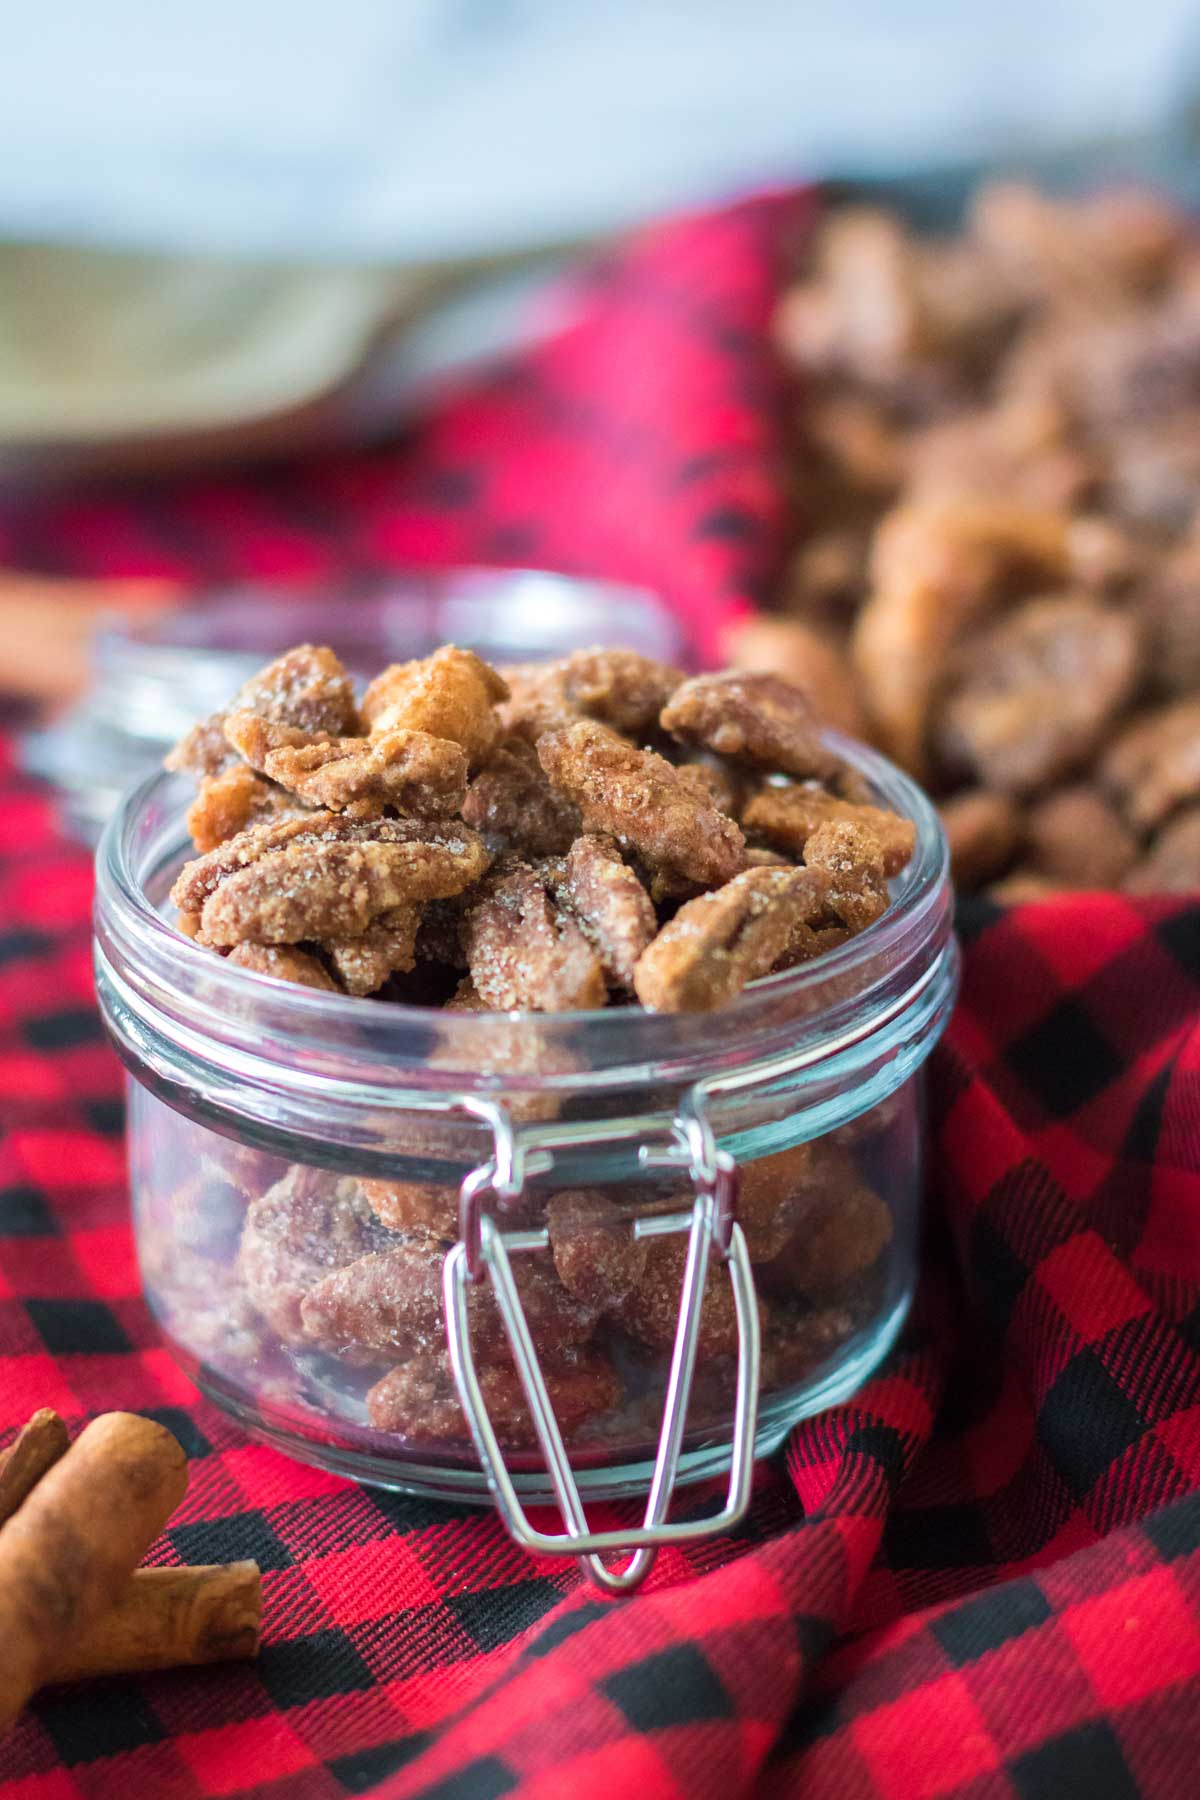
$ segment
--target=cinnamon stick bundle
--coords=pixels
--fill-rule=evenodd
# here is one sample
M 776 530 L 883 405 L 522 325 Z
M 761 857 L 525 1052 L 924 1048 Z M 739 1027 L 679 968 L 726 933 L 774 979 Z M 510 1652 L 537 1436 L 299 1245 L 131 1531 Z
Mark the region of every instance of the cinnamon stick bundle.
M 172 1434 L 149 1419 L 126 1413 L 109 1413 L 94 1420 L 36 1484 L 0 1532 L 0 1730 L 6 1729 L 35 1691 L 66 1663 L 71 1646 L 91 1632 L 122 1595 L 138 1562 L 183 1498 L 187 1483 L 186 1455 Z

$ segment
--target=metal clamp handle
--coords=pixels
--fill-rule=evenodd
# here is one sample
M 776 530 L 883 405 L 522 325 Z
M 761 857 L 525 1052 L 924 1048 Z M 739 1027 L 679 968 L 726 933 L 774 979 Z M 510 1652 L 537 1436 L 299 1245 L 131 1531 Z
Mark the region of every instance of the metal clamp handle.
M 672 1141 L 661 1149 L 641 1148 L 642 1166 L 687 1168 L 696 1193 L 691 1209 L 635 1221 L 637 1237 L 688 1233 L 687 1257 L 654 1469 L 641 1527 L 605 1532 L 591 1532 L 513 1274 L 510 1255 L 549 1248 L 546 1228 L 503 1232 L 483 1206 L 489 1192 L 508 1203 L 520 1196 L 525 1171 L 506 1119 L 496 1120 L 496 1156 L 465 1179 L 460 1190 L 460 1238 L 444 1259 L 443 1291 L 449 1350 L 458 1393 L 489 1487 L 513 1538 L 533 1554 L 577 1556 L 593 1583 L 610 1594 L 629 1592 L 645 1578 L 660 1547 L 715 1535 L 735 1527 L 748 1508 L 753 1469 L 760 1368 L 759 1317 L 746 1241 L 735 1217 L 737 1178 L 734 1160 L 718 1148 L 707 1120 L 695 1108 L 677 1117 Z M 677 1478 L 697 1353 L 705 1283 L 713 1244 L 730 1274 L 737 1322 L 738 1348 L 730 1475 L 725 1505 L 717 1516 L 672 1524 L 666 1519 Z M 467 1303 L 468 1286 L 485 1276 L 491 1283 L 566 1531 L 547 1534 L 532 1527 L 516 1490 L 487 1409 L 471 1347 Z M 604 1555 L 631 1552 L 624 1569 L 609 1568 Z M 552 1161 L 541 1151 L 535 1159 L 540 1172 Z

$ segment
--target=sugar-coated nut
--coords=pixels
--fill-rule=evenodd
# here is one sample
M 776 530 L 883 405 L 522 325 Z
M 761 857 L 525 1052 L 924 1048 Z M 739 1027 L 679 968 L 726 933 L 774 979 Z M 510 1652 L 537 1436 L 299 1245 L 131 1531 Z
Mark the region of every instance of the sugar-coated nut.
M 721 812 L 732 818 L 737 818 L 743 801 L 745 784 L 744 773 L 716 756 L 702 755 L 693 760 L 675 765 L 678 779 L 704 802 L 712 804 Z
M 349 994 L 363 996 L 377 992 L 392 975 L 412 970 L 416 963 L 415 944 L 422 911 L 417 904 L 403 904 L 383 913 L 359 935 L 325 939 L 321 946 L 343 989 Z
M 330 648 L 302 644 L 281 655 L 245 683 L 234 700 L 232 710 L 247 710 L 278 724 L 293 726 L 308 732 L 344 735 L 357 731 L 360 724 L 354 702 L 353 684 L 342 663 Z
M 411 899 L 445 898 L 462 891 L 482 874 L 489 860 L 481 840 L 466 827 L 453 822 L 389 819 L 356 822 L 334 812 L 306 812 L 249 828 L 212 851 L 185 864 L 169 895 L 173 904 L 183 912 L 200 912 L 207 898 L 233 874 L 280 850 L 334 843 L 355 844 L 385 843 L 408 846 L 414 880 L 420 888 L 442 887 L 442 892 L 413 892 Z M 442 886 L 442 877 L 452 881 L 450 886 Z
M 248 1297 L 285 1344 L 302 1347 L 316 1342 L 302 1315 L 305 1296 L 332 1271 L 354 1262 L 388 1240 L 366 1203 L 357 1182 L 298 1165 L 248 1207 L 238 1258 L 238 1273 Z
M 368 1178 L 360 1181 L 364 1197 L 382 1224 L 394 1231 L 426 1230 L 440 1237 L 453 1237 L 458 1231 L 458 1190 L 455 1186 L 435 1183 L 397 1182 Z
M 404 729 L 454 741 L 464 749 L 472 767 L 482 766 L 496 745 L 501 732 L 495 704 L 506 699 L 509 691 L 501 675 L 473 652 L 447 644 L 425 659 L 389 666 L 369 685 L 362 700 L 362 715 L 374 734 Z
M 803 858 L 809 838 L 821 825 L 834 821 L 847 821 L 869 827 L 878 841 L 883 858 L 884 874 L 893 877 L 910 861 L 916 840 L 913 822 L 883 808 L 841 800 L 818 785 L 804 784 L 787 786 L 769 785 L 758 790 L 743 807 L 742 823 L 749 835 L 762 837 L 773 847 Z
M 949 848 L 952 874 L 956 884 L 965 889 L 976 888 L 996 875 L 1012 860 L 1022 841 L 1023 821 L 1019 807 L 1010 796 L 983 789 L 973 789 L 943 802 L 939 810 Z
M 695 677 L 679 686 L 661 715 L 660 726 L 682 742 L 771 771 L 803 777 L 825 777 L 836 770 L 836 760 L 823 744 L 812 704 L 801 690 L 775 674 L 733 671 Z
M 881 917 L 888 904 L 884 846 L 873 827 L 858 820 L 836 819 L 820 825 L 807 839 L 804 856 L 809 869 L 823 872 L 829 879 L 826 895 L 826 909 L 852 932 L 861 931 Z
M 614 1319 L 632 1336 L 651 1347 L 664 1348 L 673 1344 L 679 1315 L 687 1253 L 686 1233 L 648 1239 L 645 1273 L 635 1289 L 612 1308 Z M 714 1255 L 706 1273 L 698 1346 L 699 1357 L 706 1359 L 734 1354 L 738 1346 L 736 1310 L 729 1273 Z
M 648 1010 L 663 1012 L 711 1012 L 725 1005 L 750 982 L 768 973 L 785 953 L 796 927 L 826 914 L 828 882 L 808 869 L 747 869 L 716 890 L 686 903 L 642 954 L 633 973 L 637 997 Z
M 1006 580 L 1062 581 L 1069 573 L 1068 533 L 1065 515 L 975 497 L 911 502 L 889 513 L 876 532 L 872 554 L 872 589 L 857 621 L 852 651 L 869 712 L 883 748 L 919 774 L 924 764 L 930 709 L 950 653 L 967 629 L 983 617 L 998 586 Z
M 538 757 L 552 782 L 579 807 L 586 830 L 612 836 L 656 871 L 661 868 L 701 884 L 717 884 L 727 879 L 739 869 L 745 839 L 733 822 L 680 781 L 676 770 L 657 753 L 637 749 L 605 726 L 585 720 L 564 729 L 543 733 L 537 744 Z
M 250 766 L 309 805 L 362 818 L 378 817 L 389 806 L 403 814 L 432 818 L 453 818 L 461 809 L 467 788 L 467 758 L 461 744 L 411 729 L 376 730 L 369 738 L 305 733 L 293 727 L 275 725 L 250 712 L 235 712 L 226 717 L 225 737 Z
M 320 990 L 334 992 L 342 991 L 318 957 L 294 946 L 276 946 L 244 942 L 234 946 L 227 959 L 229 964 L 258 974 Z
M 1137 830 L 1152 831 L 1161 825 L 1176 808 L 1200 799 L 1200 698 L 1183 700 L 1136 719 L 1126 727 L 1103 757 L 1100 766 L 1102 783 L 1114 795 L 1131 825 Z
M 232 873 L 206 899 L 201 910 L 202 933 L 207 943 L 227 946 L 247 939 L 262 943 L 295 943 L 359 935 L 382 915 L 414 901 L 447 896 L 471 884 L 487 863 L 480 841 L 463 828 L 449 825 L 442 834 L 360 842 L 316 841 L 265 854 Z
M 1141 644 L 1136 624 L 1127 613 L 1083 596 L 1031 601 L 965 647 L 958 661 L 955 682 L 941 707 L 936 726 L 937 745 L 948 766 L 967 768 L 988 786 L 1016 794 L 1029 793 L 1061 779 L 1089 759 L 1101 743 L 1112 720 L 1134 695 L 1141 675 Z
M 509 737 L 499 744 L 471 784 L 462 807 L 463 821 L 478 831 L 494 854 L 511 850 L 532 858 L 564 854 L 582 830 L 580 815 L 573 803 L 552 786 L 539 762 L 533 744 L 520 737 Z
M 449 1242 L 416 1228 L 394 1239 L 385 1247 L 337 1269 L 308 1289 L 301 1303 L 302 1322 L 309 1338 L 332 1350 L 370 1357 L 405 1356 L 444 1342 L 445 1322 L 442 1292 L 442 1266 Z M 534 1342 L 550 1350 L 587 1341 L 599 1313 L 569 1293 L 545 1258 L 531 1253 L 513 1257 L 514 1277 Z M 480 1354 L 497 1354 L 508 1341 L 489 1283 L 472 1285 L 467 1302 L 472 1341 Z
M 1194 806 L 1177 813 L 1162 828 L 1143 857 L 1127 872 L 1121 885 L 1130 893 L 1182 893 L 1200 889 L 1200 806 Z
M 557 905 L 547 880 L 528 863 L 512 861 L 499 864 L 465 913 L 462 941 L 475 991 L 488 1006 L 501 1010 L 522 1009 L 551 1012 L 603 1006 L 606 990 L 600 959 L 579 925 Z
M 448 1355 L 444 1349 L 419 1354 L 390 1371 L 369 1390 L 366 1399 L 368 1421 L 374 1429 L 414 1441 L 435 1443 L 468 1441 L 467 1425 L 461 1410 Z M 623 1386 L 607 1354 L 588 1346 L 538 1358 L 560 1432 L 569 1440 L 587 1423 L 620 1405 Z M 506 1359 L 477 1365 L 477 1375 L 491 1424 L 502 1446 L 524 1448 L 537 1442 L 520 1378 L 511 1362 Z
M 1080 785 L 1056 790 L 1030 809 L 1027 824 L 1027 867 L 1050 880 L 1080 889 L 1116 887 L 1138 859 L 1139 843 L 1104 794 L 1096 787 Z
M 612 840 L 583 834 L 574 841 L 566 857 L 548 866 L 548 882 L 556 900 L 576 921 L 600 957 L 605 979 L 612 986 L 631 991 L 637 962 L 656 934 L 658 923 L 652 900 L 634 870 L 627 866 Z
M 502 671 L 512 695 L 499 709 L 507 728 L 533 742 L 544 731 L 568 725 L 579 717 L 593 718 L 632 738 L 641 739 L 655 729 L 660 711 L 684 678 L 682 671 L 627 649 L 597 647 L 581 650 L 553 662 L 507 666 Z
M 741 1164 L 738 1173 L 737 1218 L 745 1233 L 748 1249 L 753 1261 L 768 1260 L 779 1252 L 792 1235 L 813 1161 L 813 1146 L 806 1142 Z
M 564 1190 L 550 1196 L 546 1204 L 546 1216 L 555 1268 L 564 1287 L 583 1303 L 603 1312 L 625 1299 L 637 1286 L 646 1271 L 648 1243 L 635 1237 L 632 1221 L 600 1189 Z
M 727 634 L 729 660 L 739 668 L 753 673 L 772 672 L 804 694 L 815 716 L 823 723 L 855 737 L 867 735 L 855 677 L 848 659 L 828 635 L 803 620 L 754 617 L 740 622 Z
M 818 1142 L 803 1180 L 789 1197 L 792 1233 L 784 1247 L 761 1269 L 761 1281 L 766 1291 L 819 1298 L 836 1295 L 874 1266 L 892 1240 L 893 1226 L 890 1211 L 881 1197 L 866 1184 L 852 1156 L 826 1142 Z
M 202 777 L 197 795 L 186 815 L 187 828 L 197 852 L 207 853 L 252 826 L 274 817 L 295 817 L 305 810 L 294 796 L 255 773 L 244 764 L 236 763 L 220 772 Z

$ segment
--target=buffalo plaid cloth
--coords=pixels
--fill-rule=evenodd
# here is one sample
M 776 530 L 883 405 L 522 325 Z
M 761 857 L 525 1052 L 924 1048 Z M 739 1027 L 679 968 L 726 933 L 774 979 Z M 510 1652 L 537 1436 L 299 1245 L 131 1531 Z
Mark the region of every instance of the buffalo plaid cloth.
M 663 1555 L 644 1592 L 624 1602 L 599 1600 L 569 1563 L 527 1561 L 490 1514 L 360 1489 L 250 1442 L 175 1369 L 142 1303 L 126 1217 L 120 1080 L 93 1007 L 89 970 L 89 862 L 57 832 L 50 802 L 4 760 L 0 781 L 0 1427 L 7 1437 L 39 1403 L 56 1406 L 74 1427 L 103 1407 L 144 1409 L 176 1430 L 193 1460 L 190 1493 L 151 1557 L 160 1564 L 256 1556 L 265 1571 L 266 1637 L 258 1663 L 46 1691 L 0 1746 L 5 1799 L 408 1796 L 463 1800 L 628 1794 L 723 1800 L 748 1792 L 839 1800 L 1184 1800 L 1200 1791 L 1200 921 L 1194 905 L 1084 895 L 1009 911 L 969 910 L 963 1001 L 932 1067 L 930 1215 L 920 1298 L 901 1348 L 853 1401 L 803 1425 L 759 1479 L 751 1516 L 733 1538 Z M 0 521 L 0 549 L 11 564 L 70 573 L 328 577 L 421 560 L 521 561 L 648 580 L 684 607 L 705 647 L 775 570 L 786 517 L 778 472 L 786 407 L 766 347 L 774 261 L 795 215 L 775 198 L 655 231 L 588 273 L 582 316 L 565 336 L 448 396 L 434 417 L 393 448 L 229 481 L 10 502 Z

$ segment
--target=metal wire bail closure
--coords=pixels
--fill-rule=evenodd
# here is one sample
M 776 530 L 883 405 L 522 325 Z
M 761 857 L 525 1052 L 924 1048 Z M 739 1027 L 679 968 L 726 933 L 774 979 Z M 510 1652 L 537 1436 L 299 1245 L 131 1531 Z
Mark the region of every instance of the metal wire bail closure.
M 632 1591 L 647 1576 L 660 1547 L 725 1533 L 742 1519 L 749 1503 L 753 1469 L 760 1368 L 759 1317 L 746 1241 L 736 1218 L 737 1171 L 732 1158 L 717 1147 L 707 1120 L 696 1107 L 676 1118 L 672 1140 L 661 1148 L 641 1147 L 643 1167 L 687 1169 L 696 1193 L 691 1209 L 634 1221 L 637 1237 L 688 1234 L 686 1264 L 654 1468 L 641 1526 L 615 1531 L 591 1532 L 513 1275 L 511 1255 L 549 1248 L 547 1229 L 503 1231 L 484 1203 L 491 1195 L 503 1206 L 521 1196 L 525 1171 L 544 1170 L 553 1160 L 543 1152 L 525 1160 L 503 1113 L 492 1117 L 496 1146 L 493 1160 L 470 1173 L 460 1188 L 460 1238 L 444 1259 L 443 1292 L 449 1350 L 458 1393 L 491 1493 L 513 1538 L 532 1554 L 576 1556 L 593 1583 L 611 1595 Z M 678 1471 L 698 1347 L 704 1288 L 713 1246 L 729 1272 L 735 1306 L 738 1346 L 730 1473 L 725 1504 L 718 1515 L 672 1524 L 667 1517 Z M 467 1305 L 468 1286 L 483 1277 L 491 1282 L 565 1530 L 549 1534 L 533 1528 L 519 1498 L 488 1413 L 471 1347 Z M 605 1555 L 629 1555 L 622 1569 L 609 1568 Z

